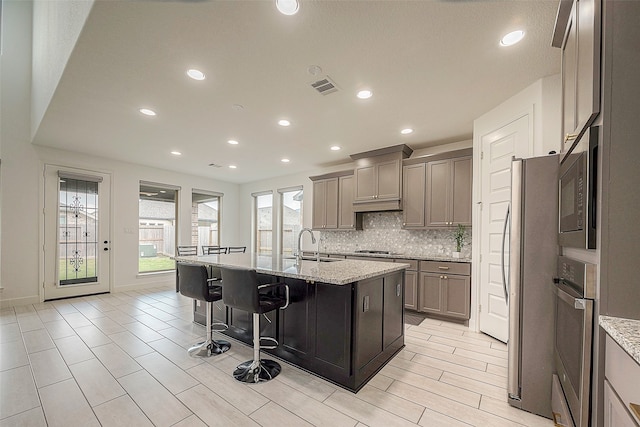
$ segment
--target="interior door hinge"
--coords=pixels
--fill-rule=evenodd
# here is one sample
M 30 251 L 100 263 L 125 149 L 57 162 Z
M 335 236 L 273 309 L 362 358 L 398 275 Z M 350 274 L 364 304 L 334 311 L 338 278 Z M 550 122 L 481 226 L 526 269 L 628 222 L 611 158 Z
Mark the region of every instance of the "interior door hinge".
M 479 254 L 479 260 L 481 263 L 482 259 L 482 254 Z
M 480 157 L 482 160 L 484 157 L 484 153 L 482 150 Z
M 46 282 L 43 282 L 43 290 L 45 288 L 46 284 Z

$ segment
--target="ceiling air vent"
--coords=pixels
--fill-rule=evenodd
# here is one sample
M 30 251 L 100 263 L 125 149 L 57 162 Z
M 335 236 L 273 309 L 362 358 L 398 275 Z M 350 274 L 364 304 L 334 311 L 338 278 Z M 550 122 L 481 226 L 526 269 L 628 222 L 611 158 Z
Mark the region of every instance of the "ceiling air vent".
M 310 84 L 316 91 L 322 95 L 327 95 L 334 92 L 338 90 L 337 86 L 328 76 L 324 76 L 324 77 L 317 81 Z
M 208 166 L 216 168 L 220 168 L 222 166 L 214 163 L 210 163 Z

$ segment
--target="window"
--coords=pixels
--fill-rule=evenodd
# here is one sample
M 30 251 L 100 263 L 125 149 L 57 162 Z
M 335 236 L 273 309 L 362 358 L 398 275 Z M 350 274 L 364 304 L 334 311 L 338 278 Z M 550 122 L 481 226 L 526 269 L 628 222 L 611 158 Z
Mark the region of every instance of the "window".
M 222 194 L 204 191 L 205 190 L 192 190 L 192 213 L 191 220 L 192 226 L 191 237 L 191 244 L 197 246 L 199 250 L 203 246 L 220 246 L 220 204 Z
M 303 220 L 303 187 L 297 187 L 278 190 L 281 202 L 280 211 L 280 231 L 281 253 L 285 255 L 291 255 L 296 252 L 297 238 L 298 234 L 302 228 Z
M 142 273 L 175 270 L 175 262 L 170 257 L 175 255 L 176 235 L 176 204 L 179 187 L 144 182 L 140 182 L 139 199 L 139 272 Z
M 273 194 L 270 192 L 266 193 L 261 193 L 253 194 L 255 210 L 254 211 L 255 215 L 254 228 L 255 249 L 258 254 L 269 255 L 273 254 Z

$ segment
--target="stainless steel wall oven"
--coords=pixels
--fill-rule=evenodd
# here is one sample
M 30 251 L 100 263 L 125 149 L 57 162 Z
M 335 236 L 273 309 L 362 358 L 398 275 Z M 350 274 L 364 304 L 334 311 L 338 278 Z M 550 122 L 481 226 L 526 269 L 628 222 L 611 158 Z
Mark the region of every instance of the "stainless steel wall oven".
M 597 178 L 598 154 L 598 139 L 599 127 L 591 127 L 582 137 L 580 141 L 563 159 L 561 163 L 559 177 L 559 242 L 560 246 L 592 249 L 596 248 L 596 236 Z
M 575 426 L 580 427 L 589 427 L 590 413 L 590 402 L 592 359 L 592 346 L 594 330 L 594 307 L 596 272 L 596 266 L 561 256 L 558 261 L 558 272 L 556 297 L 555 349 L 554 353 L 555 365 L 565 399 Z

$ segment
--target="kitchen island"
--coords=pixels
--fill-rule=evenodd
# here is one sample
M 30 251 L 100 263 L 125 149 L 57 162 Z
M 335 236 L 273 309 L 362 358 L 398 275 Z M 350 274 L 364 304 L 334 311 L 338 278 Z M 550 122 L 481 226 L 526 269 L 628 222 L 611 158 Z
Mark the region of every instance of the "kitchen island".
M 248 254 L 224 254 L 218 255 L 176 257 L 177 261 L 190 262 L 214 266 L 236 266 L 256 269 L 257 273 L 271 276 L 271 281 L 284 282 L 290 287 L 290 305 L 284 310 L 276 310 L 266 315 L 269 320 L 261 322 L 260 335 L 277 338 L 279 345 L 274 349 L 264 351 L 352 391 L 356 392 L 404 346 L 404 270 L 408 264 L 352 260 L 340 260 L 326 259 L 297 261 L 289 257 Z M 222 333 L 252 346 L 252 328 L 251 313 L 224 306 L 224 310 L 215 309 L 215 321 L 225 322 L 230 328 Z M 195 320 L 203 323 L 205 319 L 195 316 Z

